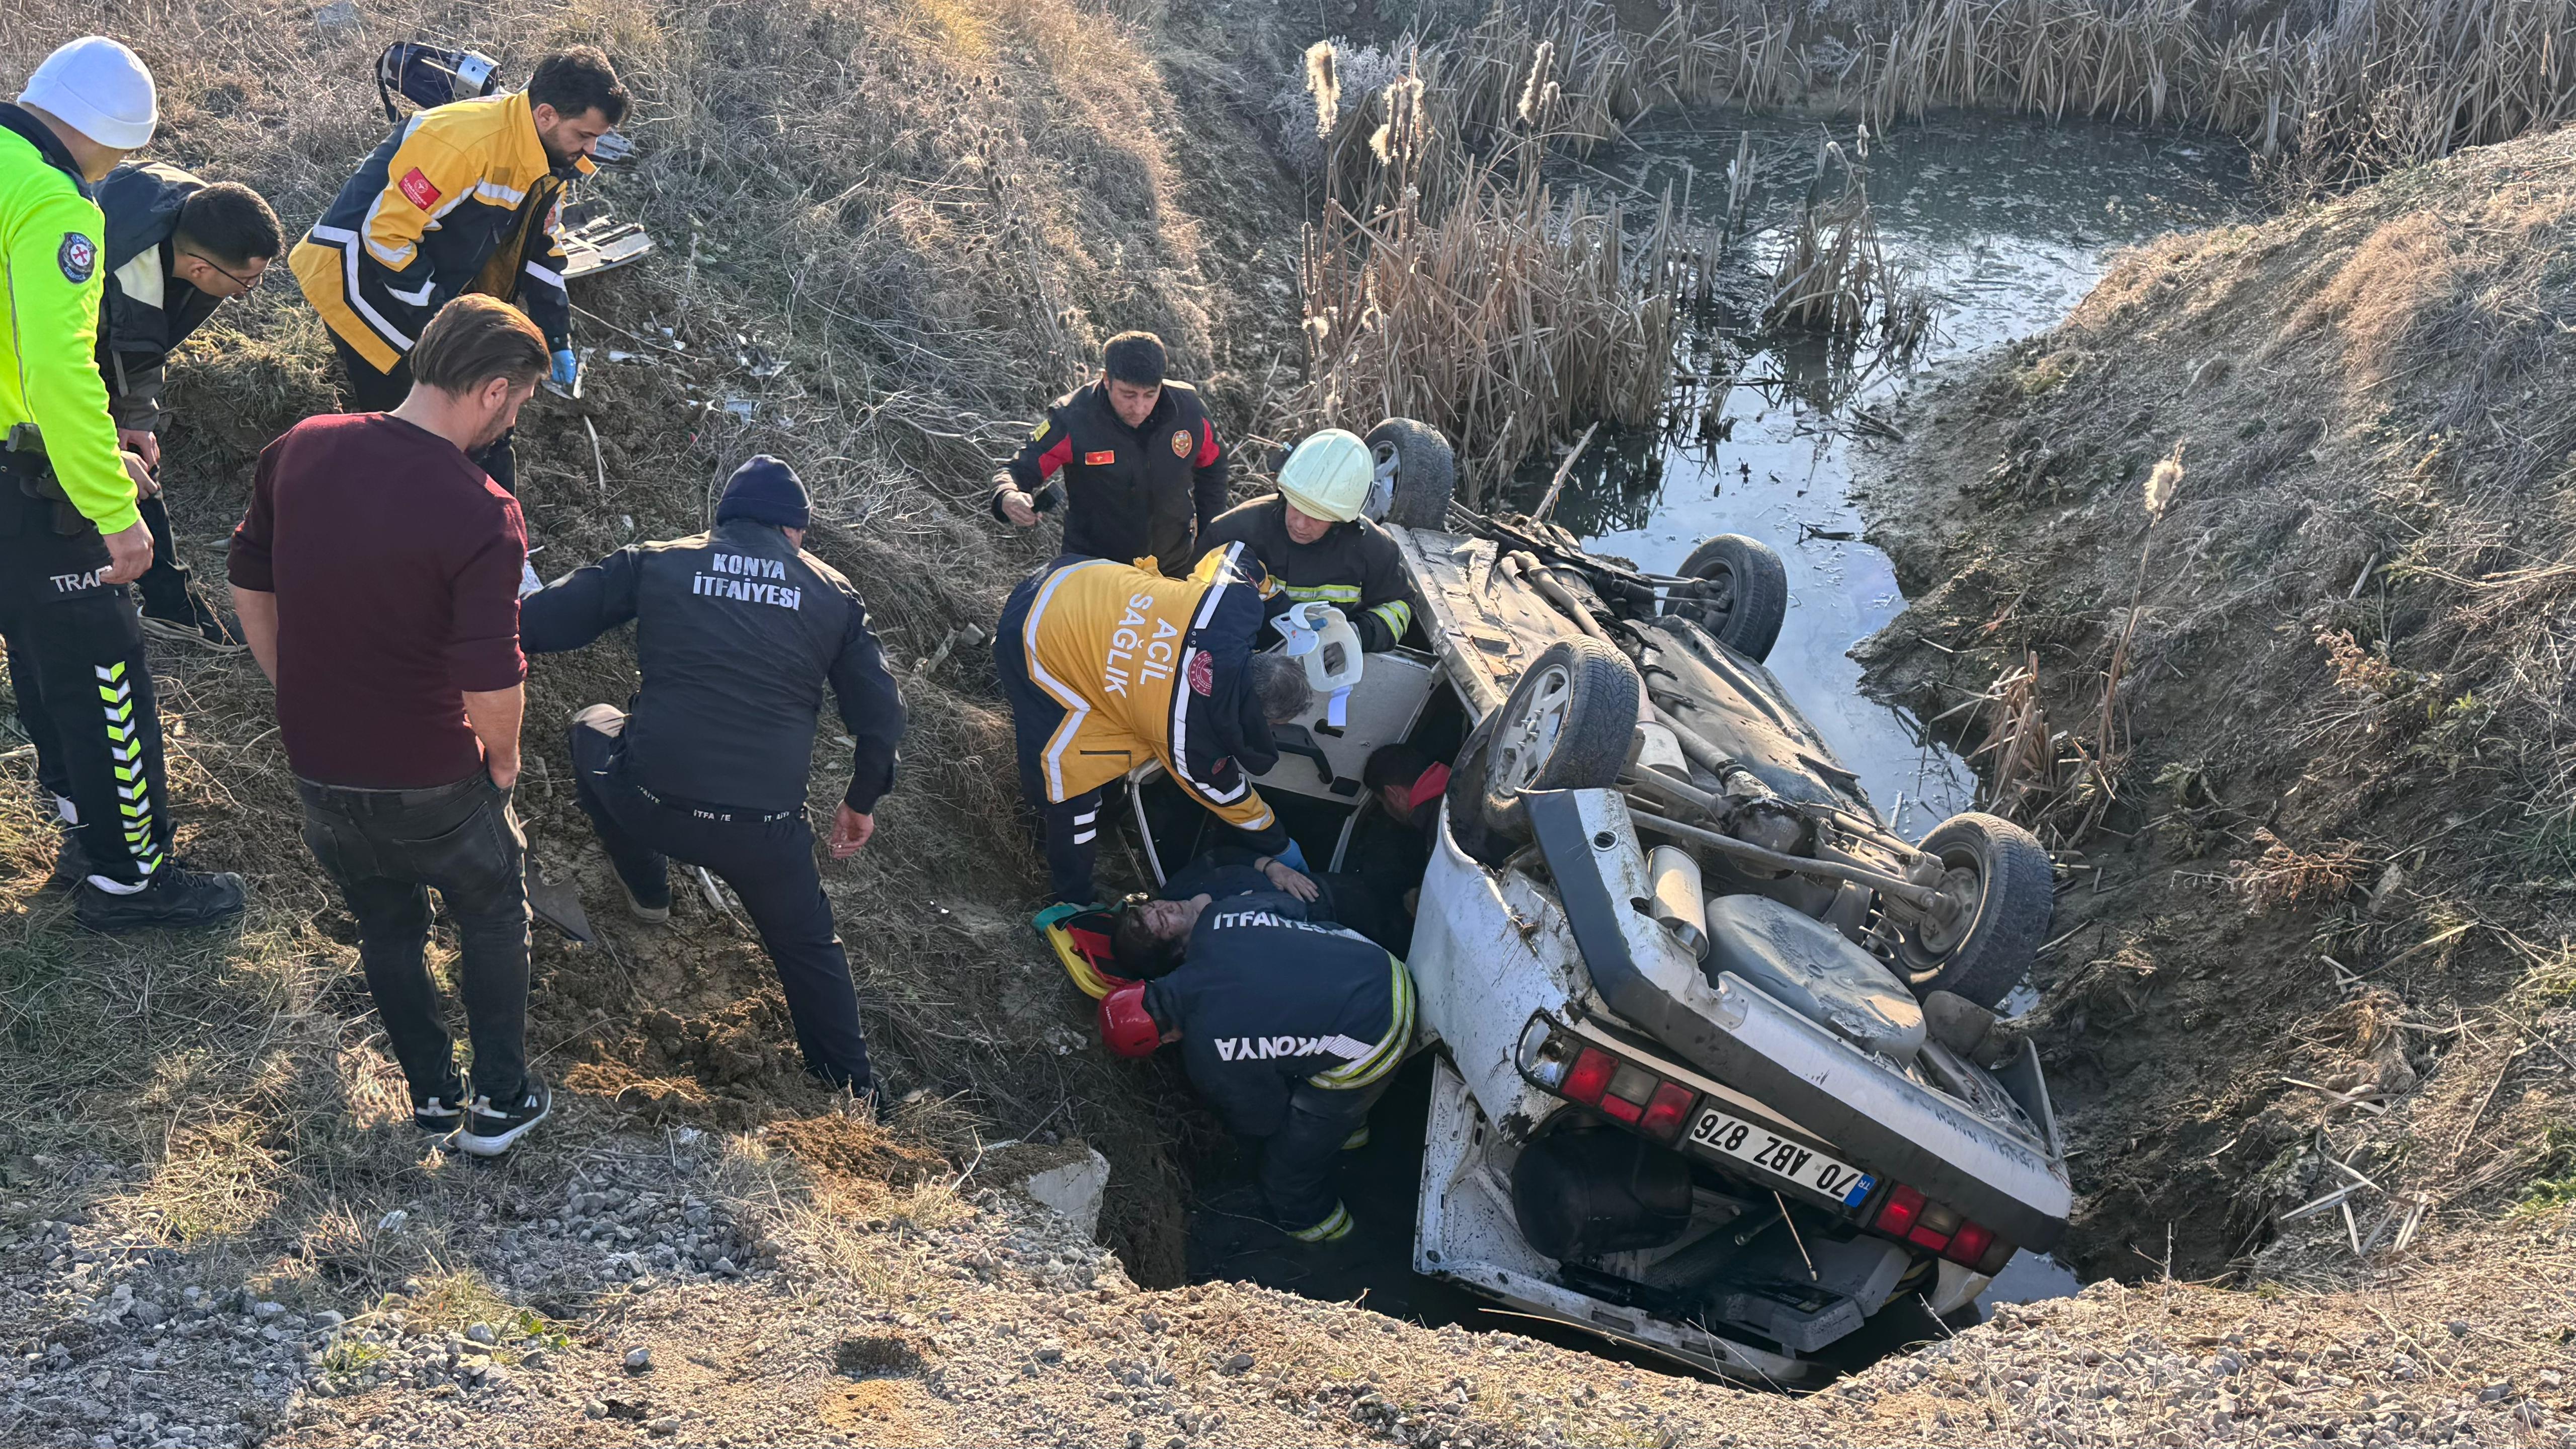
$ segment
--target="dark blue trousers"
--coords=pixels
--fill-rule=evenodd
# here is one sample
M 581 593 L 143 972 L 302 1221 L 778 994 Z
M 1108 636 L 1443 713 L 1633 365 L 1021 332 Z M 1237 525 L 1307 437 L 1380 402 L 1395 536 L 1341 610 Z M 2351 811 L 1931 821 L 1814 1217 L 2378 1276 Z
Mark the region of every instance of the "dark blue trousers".
M 820 881 L 811 829 L 802 810 L 768 814 L 648 795 L 624 770 L 621 713 L 599 704 L 577 714 L 569 735 L 579 801 L 621 878 L 639 901 L 649 907 L 669 904 L 668 861 L 706 867 L 736 893 L 774 961 L 807 1069 L 833 1085 L 867 1092 L 873 1081 L 851 971 Z

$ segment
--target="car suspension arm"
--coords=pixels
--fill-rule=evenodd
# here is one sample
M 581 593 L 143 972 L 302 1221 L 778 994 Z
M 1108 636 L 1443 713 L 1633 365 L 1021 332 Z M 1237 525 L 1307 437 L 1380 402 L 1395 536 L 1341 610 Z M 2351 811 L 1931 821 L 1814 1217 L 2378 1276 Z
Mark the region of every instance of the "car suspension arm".
M 1868 886 L 1920 910 L 1931 910 L 1939 899 L 1938 892 L 1895 875 L 1865 867 L 1775 852 L 1713 831 L 1632 809 L 1631 817 L 1639 827 L 1710 847 L 1722 853 L 1774 870 L 1784 870 L 1807 876 L 1849 881 Z

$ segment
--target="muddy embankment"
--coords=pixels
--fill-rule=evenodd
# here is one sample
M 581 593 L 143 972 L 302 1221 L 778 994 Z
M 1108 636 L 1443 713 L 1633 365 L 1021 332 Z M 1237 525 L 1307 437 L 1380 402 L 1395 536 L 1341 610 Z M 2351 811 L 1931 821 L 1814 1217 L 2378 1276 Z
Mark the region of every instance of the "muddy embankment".
M 1920 390 L 1877 466 L 1868 506 L 1913 607 L 1863 650 L 1873 683 L 1976 756 L 1986 801 L 2036 825 L 2062 862 L 2059 913 L 2031 1015 L 2072 1140 L 2081 1203 L 2071 1256 L 2087 1276 L 2173 1275 L 2315 1286 L 2381 1284 L 2420 1272 L 2415 1255 L 2442 1234 L 2515 1245 L 2535 1223 L 2564 1236 L 2575 1144 L 2575 962 L 2576 718 L 2570 711 L 2576 429 L 2564 397 L 2576 303 L 2576 144 L 2562 134 L 2468 152 L 2263 222 L 2167 239 L 2126 254 L 2066 324 Z
M 182 852 L 250 877 L 255 907 L 239 929 L 200 937 L 104 942 L 37 891 L 54 849 L 22 754 L 0 785 L 0 1344 L 0 1440 L 247 1444 L 291 1421 L 322 1442 L 595 1442 L 603 1436 L 925 1439 L 1572 1441 L 2221 1437 L 2292 1423 L 2369 1435 L 2514 1434 L 2566 1410 L 2560 1386 L 2519 1373 L 2547 1318 L 2490 1258 L 2424 1257 L 2445 1275 L 2380 1297 L 2263 1302 L 2161 1284 L 2034 1312 L 1792 1407 L 1494 1336 L 1440 1335 L 1255 1291 L 1134 1292 L 1178 1278 L 1182 1086 L 1109 1064 L 1085 1042 L 1080 1004 L 1024 933 L 1039 876 L 1012 810 L 1008 736 L 980 645 L 957 643 L 1044 547 L 999 533 L 974 505 L 988 464 L 1118 327 L 1162 331 L 1233 432 L 1256 432 L 1297 373 L 1296 181 L 1274 162 L 1266 118 L 1312 27 L 1264 6 L 1075 5 L 1067 0 L 790 0 L 757 6 L 340 4 L 253 12 L 231 0 L 183 0 L 113 20 L 161 77 L 164 158 L 258 186 L 300 230 L 383 131 L 368 66 L 387 40 L 440 34 L 523 59 L 571 39 L 604 44 L 636 85 L 642 158 L 595 189 L 662 242 L 648 265 L 576 287 L 589 397 L 534 407 L 519 437 L 521 492 L 546 571 L 702 525 L 715 481 L 754 450 L 794 459 L 821 500 L 814 548 L 857 581 L 905 678 L 914 731 L 872 849 L 827 873 L 890 1099 L 876 1118 L 801 1085 L 770 967 L 741 921 L 688 895 L 669 934 L 629 926 L 567 789 L 558 722 L 633 687 L 632 657 L 615 641 L 533 667 L 525 813 L 540 863 L 596 907 L 597 948 L 540 937 L 530 1048 L 563 1090 L 544 1134 L 497 1168 L 423 1152 L 369 1010 L 348 920 L 309 865 L 264 683 L 246 659 L 158 652 Z M 2182 1082 L 2212 1089 L 2276 1040 L 2291 977 L 2258 985 L 2244 942 L 2338 926 L 2381 954 L 2328 953 L 2379 980 L 2488 982 L 2444 1033 L 2431 997 L 2319 1001 L 2301 1040 L 2389 1073 L 2384 1040 L 2464 1124 L 2404 1157 L 2348 1159 L 2389 1188 L 2452 1169 L 2478 1212 L 2539 1170 L 2523 1087 L 2544 1060 L 2501 1025 L 2515 975 L 2488 928 L 2447 935 L 2435 908 L 2491 908 L 2435 869 L 2478 830 L 2423 824 L 2429 856 L 2371 860 L 2367 897 L 2262 916 L 2156 883 L 2214 923 L 2207 991 L 2229 993 L 2154 1082 L 2088 1065 L 2185 967 L 2067 980 L 2089 937 L 2052 959 L 2052 1049 L 2088 1124 Z M 168 473 L 184 558 L 213 578 L 262 443 L 332 401 L 329 352 L 309 312 L 276 282 L 205 330 L 175 367 Z M 1106 1259 L 989 1197 L 994 1137 L 1087 1138 L 1113 1161 Z M 2300 1147 L 2386 1119 L 2283 1094 L 2282 1121 L 2239 1144 L 2298 1185 L 2336 1173 Z M 0 15 L 0 88 L 56 42 L 99 25 L 96 9 L 36 0 Z M 2122 1207 L 2123 1134 L 2090 1124 L 2079 1165 L 2107 1214 Z M 2333 727 L 2441 742 L 2399 695 Z M 2450 586 L 2529 618 L 2555 575 L 2479 595 L 2491 558 Z M 2195 437 L 2179 520 L 2220 459 Z M 1918 582 L 1949 573 L 1931 542 L 1896 550 Z M 828 723 L 816 750 L 821 802 L 843 758 Z M 2206 798 L 2236 812 L 2264 799 L 2228 776 Z M 2445 789 L 2464 790 L 2500 757 L 2468 751 Z M 2491 1144 L 2510 1122 L 2519 1154 L 2500 1178 Z M 2338 1088 L 2334 1060 L 2279 1071 Z M 2232 388 L 2263 375 L 2250 352 L 2231 359 Z M 2132 1128 L 2150 1152 L 2180 1128 Z

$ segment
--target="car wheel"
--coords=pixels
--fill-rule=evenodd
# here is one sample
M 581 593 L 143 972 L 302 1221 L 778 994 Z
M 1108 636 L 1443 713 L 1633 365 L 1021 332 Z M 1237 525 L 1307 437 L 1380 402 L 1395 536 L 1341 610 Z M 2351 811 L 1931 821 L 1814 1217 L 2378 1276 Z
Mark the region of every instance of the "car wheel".
M 1701 582 L 1671 592 L 1665 610 L 1693 620 L 1720 642 L 1757 663 L 1766 660 L 1784 622 L 1788 596 L 1785 565 L 1777 553 L 1759 540 L 1727 533 L 1704 540 L 1683 563 L 1679 575 Z
M 1455 487 L 1456 469 L 1452 445 L 1437 429 L 1415 420 L 1390 417 L 1366 435 L 1380 482 L 1371 490 L 1371 518 L 1408 527 L 1446 530 L 1448 511 Z
M 1489 868 L 1500 868 L 1518 848 L 1518 842 L 1496 833 L 1487 825 L 1483 810 L 1489 742 L 1502 713 L 1496 710 L 1471 731 L 1456 757 L 1445 793 L 1450 837 L 1462 852 Z
M 1637 722 L 1640 682 L 1628 659 L 1609 644 L 1588 637 L 1561 639 L 1540 653 L 1523 674 L 1498 714 L 1487 748 L 1481 810 L 1488 828 L 1518 840 L 1529 835 L 1521 794 L 1525 791 L 1611 787 L 1626 764 Z
M 2054 906 L 2054 869 L 2047 851 L 2029 831 L 2000 817 L 1971 811 L 1949 818 L 1924 839 L 1921 849 L 1941 861 L 1944 877 L 1937 888 L 1950 904 L 1946 920 L 1935 915 L 1897 933 L 1898 966 L 1918 999 L 1945 990 L 1994 1010 L 2027 974 L 2051 926 Z

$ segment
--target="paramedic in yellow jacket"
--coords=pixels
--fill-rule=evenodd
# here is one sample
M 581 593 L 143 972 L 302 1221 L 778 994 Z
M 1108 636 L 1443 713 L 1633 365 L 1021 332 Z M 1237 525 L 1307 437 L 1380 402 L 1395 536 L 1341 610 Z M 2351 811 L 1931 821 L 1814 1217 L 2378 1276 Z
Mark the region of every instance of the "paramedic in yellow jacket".
M 1278 761 L 1270 725 L 1297 717 L 1309 704 L 1310 689 L 1301 665 L 1277 653 L 1256 654 L 1265 607 L 1254 585 L 1242 576 L 1239 548 L 1210 551 L 1189 578 L 1174 580 L 1146 566 L 1062 556 L 1013 590 L 994 640 L 997 667 L 1014 715 L 1023 795 L 1043 816 L 1046 852 L 1057 898 L 1074 904 L 1090 904 L 1104 789 L 1147 761 L 1159 762 L 1178 785 L 1265 854 L 1288 849 L 1288 834 L 1246 776 L 1265 772 Z
M 347 377 L 351 411 L 391 411 L 411 387 L 408 355 L 422 327 L 455 296 L 474 291 L 516 304 L 541 328 L 552 355 L 552 381 L 568 389 L 578 378 L 557 228 L 564 185 L 591 173 L 597 141 L 624 118 L 630 99 L 604 55 L 593 47 L 577 47 L 542 59 L 526 91 L 460 101 L 413 114 L 376 148 L 289 256 L 303 293 L 328 326 Z M 508 433 L 475 459 L 505 491 L 515 484 Z

